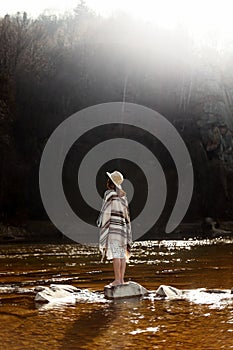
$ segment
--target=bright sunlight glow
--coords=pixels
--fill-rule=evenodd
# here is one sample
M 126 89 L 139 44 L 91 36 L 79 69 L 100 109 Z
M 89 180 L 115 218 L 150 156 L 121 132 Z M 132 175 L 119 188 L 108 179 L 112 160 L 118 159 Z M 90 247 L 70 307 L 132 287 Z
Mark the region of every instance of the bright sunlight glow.
M 98 14 L 104 16 L 108 16 L 117 11 L 129 13 L 134 17 L 149 21 L 163 27 L 172 28 L 178 25 L 188 29 L 195 39 L 202 40 L 204 36 L 212 37 L 213 40 L 218 40 L 233 44 L 233 25 L 232 16 L 233 4 L 232 0 L 145 0 L 141 1 L 137 0 L 85 0 L 87 6 L 93 9 Z M 8 13 L 13 13 L 25 11 L 30 15 L 37 16 L 45 10 L 50 10 L 59 13 L 72 10 L 80 1 L 74 0 L 42 0 L 38 1 L 28 0 L 9 0 L 1 4 L 0 15 L 2 16 Z

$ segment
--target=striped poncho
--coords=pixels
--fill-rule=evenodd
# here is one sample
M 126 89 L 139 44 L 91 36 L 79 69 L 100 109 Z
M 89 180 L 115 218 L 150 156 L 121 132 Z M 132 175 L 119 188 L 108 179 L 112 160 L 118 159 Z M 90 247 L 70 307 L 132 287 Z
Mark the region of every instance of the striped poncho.
M 103 205 L 98 219 L 97 224 L 100 228 L 99 247 L 102 254 L 102 261 L 106 254 L 107 259 L 111 259 L 111 254 L 109 250 L 109 244 L 114 241 L 118 241 L 120 246 L 127 246 L 132 244 L 132 234 L 129 214 L 127 198 L 124 191 L 117 188 L 116 190 L 107 190 L 104 195 Z

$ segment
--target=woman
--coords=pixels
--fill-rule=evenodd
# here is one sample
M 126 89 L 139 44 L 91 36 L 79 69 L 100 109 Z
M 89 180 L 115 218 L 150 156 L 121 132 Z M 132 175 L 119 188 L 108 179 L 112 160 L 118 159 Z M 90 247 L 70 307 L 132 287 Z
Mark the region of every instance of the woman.
M 129 212 L 128 207 L 128 203 L 125 191 L 124 192 L 121 186 L 124 179 L 121 173 L 116 170 L 112 173 L 107 172 L 108 177 L 107 186 L 107 190 L 104 195 L 103 205 L 97 222 L 98 227 L 100 227 L 100 231 L 99 248 L 102 253 L 102 262 L 104 257 L 108 259 L 113 259 L 113 263 L 115 279 L 110 285 L 115 286 L 124 283 L 124 277 L 126 265 L 126 261 L 129 259 L 132 241 L 132 236 Z

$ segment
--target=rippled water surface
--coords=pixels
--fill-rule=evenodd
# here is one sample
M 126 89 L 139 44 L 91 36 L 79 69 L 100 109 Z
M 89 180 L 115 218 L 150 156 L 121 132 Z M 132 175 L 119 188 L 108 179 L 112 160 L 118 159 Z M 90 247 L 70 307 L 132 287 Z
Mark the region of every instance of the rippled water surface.
M 233 299 L 226 299 L 211 295 L 207 301 L 194 289 L 205 288 L 231 289 L 233 285 L 233 240 L 217 240 L 210 241 L 187 241 L 139 242 L 134 244 L 133 253 L 130 263 L 127 267 L 126 278 L 138 282 L 151 291 L 150 295 L 142 299 L 132 299 L 113 301 L 108 301 L 104 298 L 103 291 L 104 286 L 113 280 L 112 263 L 100 263 L 100 256 L 96 248 L 74 245 L 5 245 L 0 247 L 0 349 L 38 349 L 42 350 L 71 349 L 172 349 L 205 349 L 210 350 L 233 349 Z M 71 284 L 83 289 L 83 293 L 76 305 L 36 304 L 35 299 L 34 287 L 40 285 L 48 285 L 52 283 Z M 158 300 L 154 292 L 162 283 L 181 289 L 186 289 L 196 293 L 188 300 Z

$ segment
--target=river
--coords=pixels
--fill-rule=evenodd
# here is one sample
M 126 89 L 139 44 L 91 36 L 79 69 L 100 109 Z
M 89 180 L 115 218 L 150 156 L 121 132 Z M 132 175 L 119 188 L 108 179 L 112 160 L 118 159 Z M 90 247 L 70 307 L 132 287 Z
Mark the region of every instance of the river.
M 126 272 L 126 281 L 130 279 L 141 284 L 152 292 L 148 296 L 141 299 L 130 299 L 114 301 L 107 301 L 103 295 L 103 287 L 113 280 L 112 263 L 100 263 L 100 257 L 97 248 L 69 244 L 59 245 L 46 244 L 38 245 L 0 245 L 0 350 L 35 349 L 45 350 L 70 349 L 108 349 L 112 350 L 129 349 L 164 349 L 168 350 L 181 349 L 203 349 L 208 350 L 233 349 L 233 299 L 226 300 L 213 298 L 207 301 L 200 297 L 193 300 L 158 300 L 153 293 L 162 283 L 181 289 L 215 288 L 228 289 L 233 288 L 233 239 L 216 239 L 214 240 L 159 241 L 147 241 L 134 243 L 131 259 Z M 55 305 L 35 303 L 34 287 L 40 285 L 49 285 L 50 283 L 71 284 L 86 290 L 85 297 L 74 305 Z

